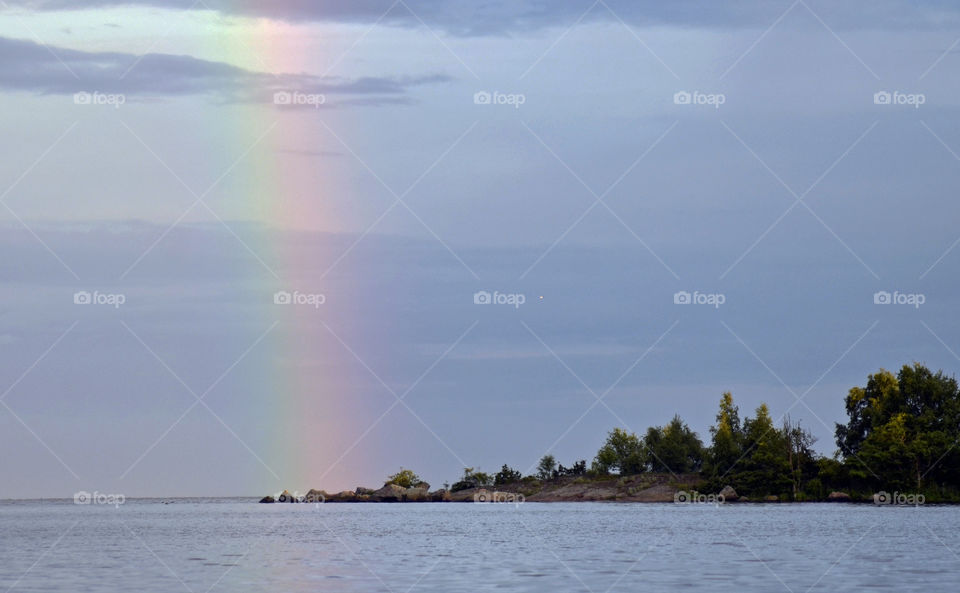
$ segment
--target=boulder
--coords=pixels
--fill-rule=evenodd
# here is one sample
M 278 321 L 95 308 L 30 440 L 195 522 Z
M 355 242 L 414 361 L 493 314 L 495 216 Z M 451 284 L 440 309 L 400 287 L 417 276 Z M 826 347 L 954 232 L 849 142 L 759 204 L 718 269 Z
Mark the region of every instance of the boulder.
M 372 501 L 381 502 L 400 502 L 404 500 L 406 489 L 396 484 L 388 483 L 378 490 L 374 491 L 370 496 Z
M 429 492 L 430 488 L 430 484 L 426 482 L 422 481 L 413 485 L 412 487 L 417 489 L 421 489 L 425 490 Z
M 268 495 L 268 496 L 263 497 L 259 502 L 260 503 L 274 503 L 276 502 L 274 498 L 274 497 Z
M 330 497 L 325 491 L 312 489 L 303 497 L 303 502 L 312 503 L 323 503 Z
M 293 503 L 301 501 L 295 496 L 285 489 L 277 498 L 277 501 L 283 503 Z
M 407 502 L 423 502 L 429 500 L 429 491 L 424 488 L 414 487 L 416 488 L 409 488 L 404 491 L 403 500 Z
M 827 498 L 828 502 L 850 502 L 851 498 L 849 494 L 842 492 L 838 491 L 834 491 L 829 494 Z
M 730 502 L 738 500 L 739 497 L 733 487 L 729 485 L 725 485 L 718 495 L 721 496 L 725 502 Z
M 373 494 L 376 491 L 373 489 L 362 487 L 358 487 L 355 489 L 355 493 L 357 496 L 361 496 L 365 495 L 368 496 Z
M 451 498 L 449 493 L 446 489 L 443 489 L 430 493 L 430 500 L 433 502 L 449 502 Z
M 764 498 L 765 503 L 766 502 L 779 502 L 780 500 L 778 496 L 774 495 L 769 495 Z

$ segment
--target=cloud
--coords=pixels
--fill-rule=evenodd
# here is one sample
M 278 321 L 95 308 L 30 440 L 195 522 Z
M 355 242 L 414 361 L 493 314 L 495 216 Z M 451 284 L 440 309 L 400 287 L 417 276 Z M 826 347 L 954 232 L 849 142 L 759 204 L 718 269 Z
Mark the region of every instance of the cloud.
M 199 7 L 228 15 L 274 18 L 296 22 L 317 21 L 356 23 L 381 23 L 394 26 L 419 27 L 424 24 L 457 35 L 503 35 L 557 26 L 568 27 L 579 21 L 623 21 L 634 26 L 654 26 L 663 25 L 736 28 L 743 27 L 767 27 L 791 7 L 791 3 L 753 0 L 730 3 L 706 3 L 695 0 L 676 0 L 669 2 L 654 0 L 609 0 L 596 4 L 591 0 L 558 2 L 549 0 L 492 0 L 485 2 L 470 0 L 334 0 L 320 3 L 309 0 L 296 0 L 272 3 L 250 0 L 205 0 Z M 822 0 L 807 0 L 806 6 L 830 21 L 835 29 L 908 28 L 926 29 L 947 27 L 957 24 L 960 8 L 946 0 L 919 2 L 908 0 L 857 0 L 839 3 Z M 198 8 L 195 0 L 9 0 L 6 4 L 34 10 L 62 10 L 124 6 L 144 6 L 186 10 Z M 793 9 L 803 10 L 802 4 Z
M 343 97 L 341 103 L 369 105 L 390 104 L 411 100 L 405 94 L 415 86 L 446 82 L 451 78 L 438 74 L 416 77 L 363 77 L 354 79 L 339 77 L 322 77 L 306 74 L 274 74 L 251 71 L 224 63 L 203 60 L 184 55 L 148 54 L 141 56 L 115 52 L 90 52 L 41 45 L 35 42 L 0 37 L 0 53 L 4 58 L 0 65 L 0 89 L 45 94 L 68 94 L 93 91 L 147 98 L 204 95 L 223 102 L 272 102 L 276 92 L 292 92 L 329 97 Z M 333 101 L 324 101 L 324 105 L 330 105 Z

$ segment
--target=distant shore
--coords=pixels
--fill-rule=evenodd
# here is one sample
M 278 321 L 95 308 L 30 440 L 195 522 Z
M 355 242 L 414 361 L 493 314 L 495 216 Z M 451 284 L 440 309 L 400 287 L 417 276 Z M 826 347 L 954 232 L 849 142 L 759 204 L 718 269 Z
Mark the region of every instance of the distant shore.
M 702 483 L 701 476 L 694 474 L 675 475 L 646 473 L 630 476 L 607 476 L 602 478 L 566 477 L 541 482 L 525 481 L 493 487 L 475 487 L 452 491 L 446 489 L 430 490 L 428 484 L 422 483 L 415 487 L 406 488 L 390 483 L 377 490 L 360 487 L 355 490 L 333 493 L 312 489 L 304 494 L 287 491 L 262 498 L 260 503 L 336 503 L 453 502 L 506 503 L 539 502 L 618 502 L 641 503 L 765 503 L 792 502 L 773 496 L 752 499 L 738 495 L 732 487 L 726 486 L 718 492 L 698 491 L 698 485 Z M 876 502 L 873 496 L 856 498 L 844 492 L 833 492 L 822 500 L 808 500 L 804 502 Z

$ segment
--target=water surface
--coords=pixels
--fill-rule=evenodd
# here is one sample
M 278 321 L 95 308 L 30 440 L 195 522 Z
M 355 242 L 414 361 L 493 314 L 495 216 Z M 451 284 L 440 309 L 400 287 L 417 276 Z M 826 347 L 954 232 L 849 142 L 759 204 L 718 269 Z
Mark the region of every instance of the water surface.
M 863 590 L 956 591 L 960 581 L 960 507 L 875 507 L 871 505 L 707 505 L 568 503 L 505 505 L 457 504 L 386 504 L 264 505 L 233 499 L 197 499 L 176 501 L 128 500 L 122 506 L 76 505 L 71 502 L 0 502 L 0 591 L 262 592 L 271 591 L 530 591 L 707 591 L 786 592 Z

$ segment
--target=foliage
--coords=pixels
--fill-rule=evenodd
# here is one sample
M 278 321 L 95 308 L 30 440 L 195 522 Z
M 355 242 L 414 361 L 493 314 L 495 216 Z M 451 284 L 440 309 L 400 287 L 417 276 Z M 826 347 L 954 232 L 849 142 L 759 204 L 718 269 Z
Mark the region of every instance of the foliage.
M 399 472 L 387 478 L 386 484 L 395 484 L 404 488 L 410 488 L 422 482 L 422 480 L 412 470 L 401 468 Z
M 499 472 L 495 475 L 494 482 L 497 486 L 519 482 L 522 478 L 522 474 L 518 471 L 511 468 L 508 465 L 504 464 Z
M 557 463 L 554 456 L 548 453 L 541 458 L 537 466 L 537 471 L 536 475 L 540 480 L 545 481 L 555 477 L 556 467 Z
M 644 471 L 646 464 L 646 457 L 643 444 L 636 434 L 627 432 L 619 427 L 609 433 L 605 443 L 598 452 L 593 462 L 592 469 L 599 474 L 608 474 L 615 471 L 621 475 L 639 474 Z
M 676 415 L 666 427 L 652 427 L 648 429 L 644 442 L 647 452 L 648 465 L 650 470 L 656 472 L 685 473 L 699 471 L 702 465 L 704 447 L 697 434 L 692 430 Z
M 451 486 L 450 491 L 455 492 L 472 488 L 492 486 L 494 482 L 493 478 L 488 473 L 477 471 L 471 467 L 468 467 L 464 469 L 463 478 Z
M 853 387 L 844 400 L 849 421 L 845 425 L 837 424 L 835 435 L 840 452 L 853 480 L 863 485 L 879 489 L 908 489 L 919 492 L 928 487 L 944 486 L 954 489 L 960 487 L 960 453 L 954 445 L 960 437 L 960 396 L 956 379 L 946 376 L 940 371 L 934 373 L 921 364 L 903 366 L 896 376 L 883 369 L 869 376 L 865 387 Z

